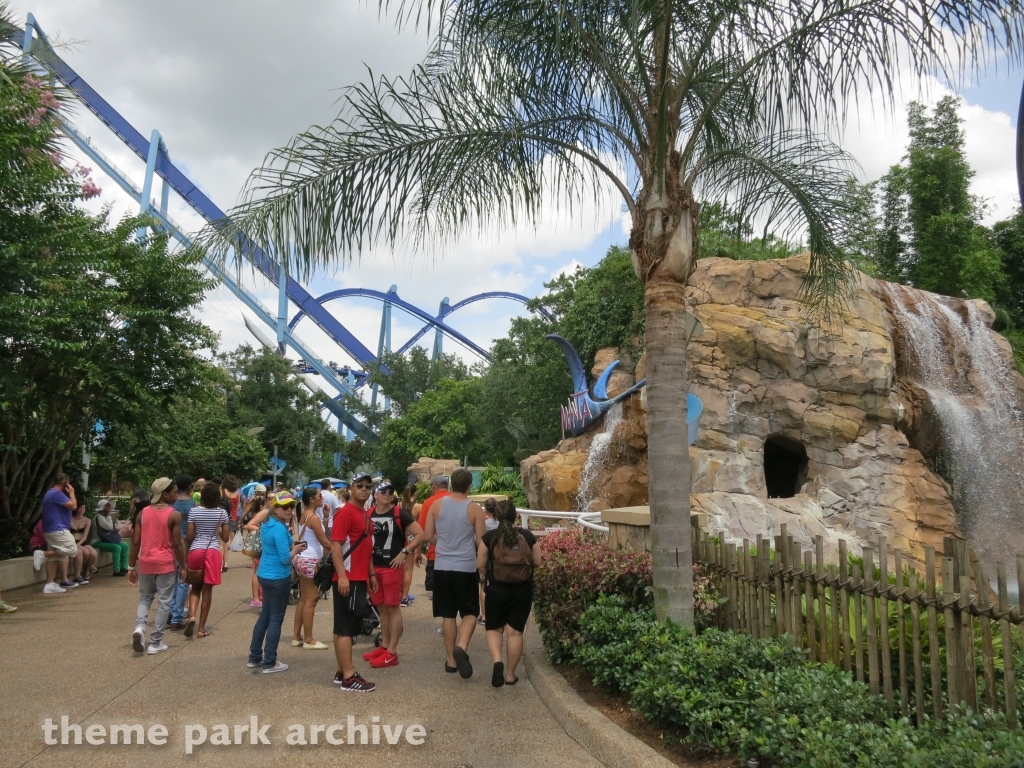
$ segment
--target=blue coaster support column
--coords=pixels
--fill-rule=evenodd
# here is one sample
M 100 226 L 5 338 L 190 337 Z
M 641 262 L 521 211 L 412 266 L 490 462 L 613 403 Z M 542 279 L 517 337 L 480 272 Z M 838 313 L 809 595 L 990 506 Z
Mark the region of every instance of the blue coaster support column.
M 347 380 L 350 392 L 355 392 L 355 377 L 351 366 L 348 371 Z M 344 438 L 346 442 L 355 438 L 355 434 L 349 431 L 347 425 L 346 428 Z
M 140 203 L 140 215 L 146 214 L 151 208 L 150 204 L 154 178 L 158 156 L 161 148 L 162 139 L 158 129 L 153 129 L 151 136 Z M 147 227 L 140 227 L 137 232 L 137 241 L 141 242 L 145 239 L 147 232 Z M 166 182 L 164 182 L 164 192 L 162 196 L 162 203 L 161 212 L 166 213 Z
M 440 359 L 443 354 L 443 334 L 441 328 L 437 327 L 435 331 L 434 343 L 431 360 L 434 361 Z M 439 321 L 443 319 L 448 312 L 449 302 L 449 297 L 444 297 L 440 304 L 437 317 Z
M 377 350 L 377 360 L 381 359 L 383 354 L 391 352 L 391 309 L 392 303 L 386 299 L 383 304 L 381 325 Z M 371 384 L 371 410 L 377 406 L 378 384 Z M 390 412 L 390 397 L 384 396 L 384 408 L 385 412 Z M 397 295 L 397 286 L 393 284 L 388 291 L 387 296 Z
M 288 327 L 288 305 L 289 299 L 287 289 L 288 285 L 287 268 L 287 264 L 283 262 L 279 264 L 280 273 L 283 277 L 278 282 L 278 308 L 276 329 L 277 331 L 278 355 L 284 357 L 286 353 L 286 339 Z

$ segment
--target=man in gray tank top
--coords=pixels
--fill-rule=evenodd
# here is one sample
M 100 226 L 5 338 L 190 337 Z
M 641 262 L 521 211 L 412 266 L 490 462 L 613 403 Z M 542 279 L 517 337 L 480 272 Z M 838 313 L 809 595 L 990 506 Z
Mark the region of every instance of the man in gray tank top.
M 451 494 L 431 505 L 424 529 L 425 539 L 436 544 L 436 556 L 434 572 L 433 615 L 442 619 L 442 632 L 446 654 L 445 672 L 458 672 L 464 680 L 472 676 L 472 667 L 468 655 L 468 646 L 476 626 L 479 613 L 479 599 L 477 563 L 477 547 L 486 530 L 484 511 L 479 505 L 469 500 L 467 494 L 472 484 L 472 475 L 469 470 L 460 468 L 451 474 Z M 461 624 L 456 628 L 456 616 L 462 616 Z

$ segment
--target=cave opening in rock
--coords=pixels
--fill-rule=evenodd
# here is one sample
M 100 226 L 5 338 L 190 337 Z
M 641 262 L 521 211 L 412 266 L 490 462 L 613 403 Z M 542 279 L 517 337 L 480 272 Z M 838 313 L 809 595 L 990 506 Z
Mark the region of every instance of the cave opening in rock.
M 799 442 L 783 435 L 772 435 L 767 438 L 764 445 L 764 469 L 768 498 L 790 498 L 797 494 L 807 478 L 807 455 L 804 446 Z

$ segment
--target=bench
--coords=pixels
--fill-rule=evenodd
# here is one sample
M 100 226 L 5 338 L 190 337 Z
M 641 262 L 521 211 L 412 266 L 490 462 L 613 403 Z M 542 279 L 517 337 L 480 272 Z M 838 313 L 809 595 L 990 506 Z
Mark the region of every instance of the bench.
M 33 567 L 33 560 L 32 556 L 0 560 L 0 587 L 4 592 L 44 584 L 46 579 L 45 567 L 37 572 Z M 99 552 L 96 566 L 101 569 L 112 565 L 112 555 L 108 552 Z

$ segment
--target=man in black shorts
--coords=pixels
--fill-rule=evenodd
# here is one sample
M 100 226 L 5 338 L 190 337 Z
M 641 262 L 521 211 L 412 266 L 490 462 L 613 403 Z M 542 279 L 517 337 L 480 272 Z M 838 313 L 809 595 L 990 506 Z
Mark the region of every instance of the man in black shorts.
M 436 541 L 436 553 L 434 577 L 433 615 L 442 619 L 442 632 L 446 654 L 445 671 L 452 673 L 457 671 L 464 680 L 472 676 L 472 668 L 467 651 L 479 614 L 479 596 L 477 570 L 477 546 L 486 531 L 484 510 L 466 495 L 472 484 L 472 475 L 468 469 L 460 468 L 451 474 L 451 494 L 439 500 L 429 509 L 424 532 L 426 539 Z M 461 624 L 456 628 L 456 616 L 462 616 Z
M 363 619 L 367 609 L 369 589 L 377 590 L 377 583 L 370 570 L 372 547 L 372 528 L 363 507 L 370 496 L 372 481 L 368 474 L 358 474 L 351 480 L 351 501 L 338 509 L 333 522 L 331 537 L 331 552 L 335 568 L 334 611 L 334 645 L 338 669 L 334 681 L 343 691 L 368 692 L 375 690 L 375 684 L 365 680 L 355 671 L 352 660 L 353 639 L 361 633 Z

